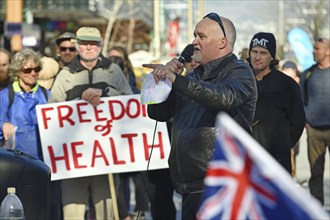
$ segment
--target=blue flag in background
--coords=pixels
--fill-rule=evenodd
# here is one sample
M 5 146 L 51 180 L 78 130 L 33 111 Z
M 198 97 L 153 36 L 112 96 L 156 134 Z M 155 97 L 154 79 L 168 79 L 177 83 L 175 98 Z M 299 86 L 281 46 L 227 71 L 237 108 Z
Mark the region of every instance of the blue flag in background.
M 205 191 L 202 198 L 202 203 L 197 214 L 197 219 L 204 220 L 221 219 L 242 220 L 249 219 L 253 220 L 262 219 L 272 219 L 276 220 L 285 219 L 295 220 L 314 219 L 329 219 L 328 215 L 323 209 L 318 201 L 311 197 L 304 189 L 297 187 L 291 177 L 262 147 L 233 120 L 227 114 L 221 113 L 217 118 L 217 127 L 219 131 L 215 145 L 214 157 L 210 164 L 204 181 L 205 185 Z
M 303 29 L 299 28 L 294 28 L 288 32 L 288 40 L 292 49 L 293 49 L 295 55 L 303 72 L 305 70 L 314 64 L 313 49 L 313 45 L 308 35 Z

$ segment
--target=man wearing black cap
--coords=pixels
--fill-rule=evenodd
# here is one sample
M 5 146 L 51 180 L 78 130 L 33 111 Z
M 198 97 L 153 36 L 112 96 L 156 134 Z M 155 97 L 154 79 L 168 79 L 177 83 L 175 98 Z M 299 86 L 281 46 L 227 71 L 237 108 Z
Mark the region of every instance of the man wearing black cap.
M 77 55 L 76 49 L 73 41 L 71 40 L 76 38 L 76 36 L 74 33 L 68 32 L 64 32 L 66 33 L 61 34 L 55 41 L 57 47 L 57 51 L 58 57 L 57 59 L 60 65 L 60 69 L 69 64 L 73 58 Z
M 257 80 L 258 98 L 253 127 L 254 138 L 291 174 L 291 169 L 290 150 L 298 141 L 304 129 L 305 116 L 299 85 L 290 77 L 275 69 L 274 66 L 278 64 L 278 60 L 276 60 L 276 41 L 274 35 L 270 33 L 261 32 L 254 35 L 251 41 L 249 49 L 249 62 L 255 74 Z

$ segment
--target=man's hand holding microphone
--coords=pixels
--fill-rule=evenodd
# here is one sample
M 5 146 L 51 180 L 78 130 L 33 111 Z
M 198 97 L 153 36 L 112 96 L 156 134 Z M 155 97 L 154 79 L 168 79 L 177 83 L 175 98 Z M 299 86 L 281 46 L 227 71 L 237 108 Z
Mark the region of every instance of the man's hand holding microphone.
M 154 77 L 156 84 L 158 84 L 160 80 L 164 80 L 165 78 L 169 79 L 173 84 L 174 80 L 175 82 L 176 74 L 181 74 L 183 71 L 184 66 L 184 62 L 189 59 L 192 55 L 194 51 L 194 46 L 190 43 L 183 51 L 180 56 L 179 58 L 174 58 L 169 62 L 165 65 L 161 64 L 144 64 L 141 66 L 153 69 L 152 73 Z

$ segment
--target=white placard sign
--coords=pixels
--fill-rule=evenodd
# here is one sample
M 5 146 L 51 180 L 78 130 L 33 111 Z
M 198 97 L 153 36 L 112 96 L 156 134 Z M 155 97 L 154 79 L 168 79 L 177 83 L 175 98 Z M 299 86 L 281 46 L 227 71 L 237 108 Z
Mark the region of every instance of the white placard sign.
M 150 169 L 159 169 L 168 167 L 167 161 L 169 154 L 170 146 L 167 128 L 165 122 L 158 122 L 156 132 L 154 131 L 156 122 L 147 116 L 147 110 L 146 106 L 139 103 L 140 95 L 128 95 L 101 99 L 101 104 L 94 107 L 87 102 L 82 100 L 40 105 L 37 106 L 37 114 L 44 161 L 51 169 L 52 175 L 52 180 L 56 180 L 79 177 L 112 173 L 139 171 Z M 150 161 L 148 166 L 150 152 L 152 152 Z M 152 150 L 152 144 L 154 138 L 154 144 Z

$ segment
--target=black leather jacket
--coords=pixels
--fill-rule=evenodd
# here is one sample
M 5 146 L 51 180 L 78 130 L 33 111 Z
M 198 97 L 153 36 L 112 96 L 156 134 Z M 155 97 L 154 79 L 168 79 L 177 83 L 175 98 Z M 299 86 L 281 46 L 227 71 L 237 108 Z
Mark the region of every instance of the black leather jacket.
M 172 146 L 169 161 L 169 166 L 173 182 L 177 191 L 181 193 L 194 193 L 203 191 L 203 181 L 208 164 L 214 152 L 214 144 L 216 131 L 215 124 L 215 119 L 218 113 L 222 111 L 229 113 L 241 126 L 250 133 L 257 99 L 257 90 L 255 77 L 251 68 L 243 62 L 238 60 L 234 54 L 230 54 L 225 57 L 209 62 L 206 66 L 199 66 L 192 72 L 185 77 L 177 75 L 176 79 L 172 86 L 172 90 L 169 96 L 165 102 L 153 105 L 148 105 L 148 114 L 150 118 L 160 121 L 166 121 L 173 117 Z

